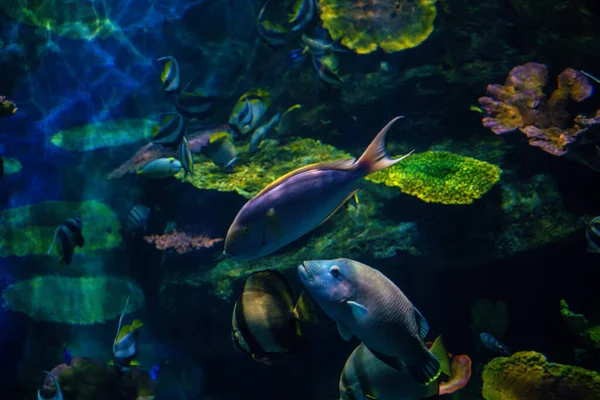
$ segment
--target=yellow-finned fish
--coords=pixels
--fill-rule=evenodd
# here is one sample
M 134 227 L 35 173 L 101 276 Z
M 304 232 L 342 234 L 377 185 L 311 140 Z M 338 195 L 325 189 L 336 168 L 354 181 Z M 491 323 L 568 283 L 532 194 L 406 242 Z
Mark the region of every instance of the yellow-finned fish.
M 120 317 L 116 335 L 112 347 L 115 360 L 109 364 L 114 365 L 124 372 L 127 371 L 130 366 L 136 366 L 141 365 L 134 358 L 137 352 L 136 347 L 136 340 L 139 333 L 139 329 L 144 325 L 142 321 L 135 319 L 131 325 L 126 325 L 122 326 L 123 319 L 126 313 L 130 301 L 130 297 L 128 297 L 122 313 Z
M 400 117 L 396 117 L 382 129 L 358 160 L 352 159 L 313 164 L 300 168 L 285 175 L 270 184 L 242 207 L 229 229 L 226 237 L 224 254 L 238 260 L 251 260 L 270 254 L 301 237 L 324 222 L 359 190 L 359 182 L 368 175 L 396 164 L 409 155 L 394 160 L 385 153 L 385 139 L 387 131 Z
M 174 57 L 170 56 L 165 56 L 167 57 L 162 57 L 156 60 L 161 61 L 167 60 L 161 74 L 161 81 L 163 85 L 163 90 L 168 93 L 175 92 L 179 92 L 181 88 L 181 84 L 180 71 L 179 66 L 177 61 Z
M 314 305 L 306 297 L 306 293 L 302 293 L 296 303 L 294 303 L 294 294 L 285 277 L 279 271 L 267 269 L 250 274 L 245 280 L 242 292 L 234 305 L 232 320 L 232 337 L 233 345 L 236 350 L 250 353 L 254 359 L 267 364 L 272 364 L 268 356 L 272 353 L 286 353 L 301 350 L 305 345 L 305 337 L 300 322 L 316 322 Z
M 153 161 L 147 164 L 139 170 L 138 169 L 137 174 L 146 176 L 150 178 L 157 179 L 162 179 L 171 177 L 178 173 L 181 170 L 182 166 L 180 161 L 173 157 L 167 158 L 160 158 Z
M 241 96 L 233 108 L 228 122 L 230 126 L 235 126 L 243 135 L 251 131 L 257 127 L 268 108 L 271 102 L 269 92 L 261 89 L 257 89 L 248 92 Z

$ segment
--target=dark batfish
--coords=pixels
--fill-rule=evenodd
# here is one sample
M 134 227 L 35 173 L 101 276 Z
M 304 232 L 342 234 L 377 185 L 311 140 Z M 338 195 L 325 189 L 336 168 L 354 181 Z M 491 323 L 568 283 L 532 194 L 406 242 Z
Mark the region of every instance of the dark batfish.
M 146 228 L 146 225 L 152 209 L 142 205 L 135 205 L 130 211 L 127 217 L 124 228 L 124 232 L 131 234 L 142 231 Z
M 59 257 L 59 265 L 64 265 L 62 264 L 70 265 L 73 257 L 75 247 L 83 247 L 85 242 L 82 233 L 82 217 L 77 217 L 75 218 L 69 218 L 55 230 L 53 241 L 49 249 L 47 254 L 50 255 L 54 247 L 57 246 Z
M 500 342 L 497 338 L 492 335 L 488 333 L 480 333 L 480 339 L 484 346 L 490 350 L 496 353 L 503 354 L 509 356 L 512 354 L 511 350 L 507 346 Z
M 586 229 L 587 251 L 591 253 L 600 253 L 600 217 L 596 217 L 590 221 Z
M 271 360 L 266 356 L 270 353 L 286 353 L 301 350 L 305 344 L 305 338 L 300 321 L 315 322 L 314 309 L 308 301 L 303 291 L 294 307 L 293 291 L 284 277 L 280 272 L 268 269 L 263 271 L 254 272 L 246 278 L 242 292 L 234 306 L 232 318 L 232 339 L 234 348 L 239 351 L 249 352 L 255 360 L 271 365 Z
M 184 134 L 185 128 L 185 122 L 183 116 L 179 112 L 165 116 L 161 125 L 155 125 L 153 132 L 152 143 L 172 146 L 176 147 L 180 142 Z

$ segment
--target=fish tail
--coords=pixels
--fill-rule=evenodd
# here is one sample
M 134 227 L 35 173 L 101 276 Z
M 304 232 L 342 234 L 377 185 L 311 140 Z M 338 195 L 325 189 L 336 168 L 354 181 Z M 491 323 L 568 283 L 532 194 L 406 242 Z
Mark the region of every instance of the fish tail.
M 452 376 L 452 375 L 448 353 L 442 340 L 442 336 L 441 335 L 436 338 L 431 347 L 430 351 L 436 358 L 440 364 L 441 372 L 448 376 Z
M 407 368 L 412 377 L 419 383 L 422 384 L 427 385 L 436 380 L 440 376 L 441 372 L 441 363 L 432 352 L 426 350 L 426 357 L 423 363 L 407 365 Z
M 399 158 L 395 159 L 390 158 L 385 150 L 385 140 L 387 132 L 392 125 L 399 119 L 403 118 L 403 116 L 398 116 L 392 120 L 381 130 L 361 156 L 356 163 L 360 168 L 364 168 L 366 171 L 366 175 L 385 169 L 397 163 L 411 154 L 414 150 L 407 154 Z
M 300 295 L 296 304 L 292 312 L 295 319 L 302 322 L 307 322 L 315 324 L 317 323 L 316 309 L 312 301 L 306 291 L 303 291 Z

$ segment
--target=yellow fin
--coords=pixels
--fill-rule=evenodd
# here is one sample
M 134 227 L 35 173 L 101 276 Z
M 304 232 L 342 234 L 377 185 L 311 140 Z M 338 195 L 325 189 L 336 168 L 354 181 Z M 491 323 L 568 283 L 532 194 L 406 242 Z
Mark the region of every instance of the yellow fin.
M 348 195 L 336 208 L 333 212 L 326 217 L 317 227 L 321 225 L 331 218 L 338 210 L 352 198 L 354 197 L 359 190 L 356 190 Z
M 108 365 L 114 366 L 115 364 L 114 360 L 110 360 L 108 363 Z
M 280 238 L 282 235 L 281 227 L 278 220 L 275 210 L 272 208 L 268 210 L 267 215 L 267 229 L 274 233 L 277 238 Z
M 129 366 L 139 366 L 142 364 L 138 361 L 136 360 L 132 360 L 129 362 Z
M 122 327 L 116 340 L 115 343 L 119 343 L 127 334 L 131 333 L 133 329 L 132 328 L 130 325 L 126 325 Z
M 136 330 L 142 327 L 144 324 L 141 320 L 135 319 L 132 323 L 132 330 Z
M 304 290 L 300 295 L 296 304 L 296 305 L 292 311 L 293 317 L 302 322 L 307 322 L 315 324 L 317 323 L 316 308 L 313 302 L 308 294 Z
M 171 114 L 170 114 L 168 115 L 167 115 L 163 118 L 162 125 L 165 125 L 170 121 L 175 118 L 175 116 Z
M 448 376 L 452 376 L 448 354 L 448 353 L 443 343 L 441 335 L 435 339 L 430 350 L 432 353 L 440 363 L 441 370 L 444 374 Z
M 160 128 L 158 124 L 155 124 L 152 129 L 152 137 L 155 138 L 158 134 L 160 130 Z
M 218 140 L 222 138 L 227 138 L 231 139 L 232 137 L 230 133 L 228 132 L 222 131 L 224 132 L 217 132 L 210 135 L 210 143 L 213 143 Z
M 346 160 L 317 163 L 311 164 L 304 167 L 299 168 L 286 174 L 275 180 L 275 181 L 268 185 L 254 197 L 257 197 L 263 194 L 273 188 L 277 186 L 282 182 L 294 176 L 307 171 L 319 169 L 350 170 L 354 166 L 356 159 L 348 159 Z
M 170 60 L 168 60 L 165 64 L 163 71 L 161 75 L 161 81 L 163 84 L 166 80 L 171 70 L 173 62 Z

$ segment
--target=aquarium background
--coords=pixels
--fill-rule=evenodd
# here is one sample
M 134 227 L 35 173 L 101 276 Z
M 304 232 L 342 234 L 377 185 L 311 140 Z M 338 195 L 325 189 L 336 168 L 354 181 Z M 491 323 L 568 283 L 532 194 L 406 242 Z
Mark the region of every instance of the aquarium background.
M 4 400 L 33 398 L 44 383 L 45 373 L 63 362 L 64 344 L 74 357 L 86 357 L 104 365 L 113 359 L 112 345 L 126 298 L 131 295 L 125 322 L 144 321 L 137 342 L 140 376 L 112 383 L 91 367 L 64 385 L 64 399 L 122 398 L 127 399 L 339 399 L 338 384 L 344 363 L 359 341 L 343 342 L 333 321 L 319 310 L 319 325 L 305 325 L 308 347 L 303 353 L 277 355 L 273 366 L 258 363 L 248 354 L 234 351 L 231 341 L 232 308 L 248 273 L 269 268 L 283 272 L 297 296 L 303 289 L 295 268 L 304 260 L 347 257 L 377 268 L 397 284 L 430 323 L 429 341 L 442 334 L 449 353 L 469 355 L 473 370 L 466 386 L 446 398 L 487 400 L 543 398 L 600 399 L 597 272 L 600 255 L 589 250 L 590 221 L 600 214 L 598 193 L 600 98 L 594 76 L 600 76 L 600 4 L 591 0 L 483 0 L 317 1 L 315 15 L 297 32 L 288 32 L 277 46 L 260 36 L 262 0 L 47 1 L 0 0 L 0 150 L 5 172 L 0 182 L 0 384 Z M 321 226 L 272 255 L 242 263 L 223 256 L 223 239 L 240 208 L 262 188 L 285 173 L 311 163 L 358 157 L 381 128 L 397 115 L 405 116 L 389 130 L 387 151 L 394 156 L 416 151 L 403 162 L 364 181 L 357 206 L 345 206 Z M 136 173 L 145 163 L 135 160 L 118 174 L 114 173 L 151 140 L 153 127 L 173 109 L 174 95 L 166 92 L 161 81 L 165 55 L 176 58 L 185 90 L 213 99 L 210 110 L 187 120 L 189 139 L 224 131 L 232 136 L 239 157 L 232 168 L 222 168 L 205 150 L 192 148 L 195 175 L 153 179 Z M 236 106 L 247 92 L 258 93 L 267 110 L 255 128 L 298 103 L 283 126 L 269 131 L 253 154 L 249 150 L 252 133 L 243 134 L 230 122 Z M 528 62 L 546 66 L 547 82 L 531 99 L 502 98 L 500 108 L 486 107 L 487 85 L 504 85 L 519 65 L 523 82 L 534 85 L 540 74 Z M 57 226 L 74 216 L 82 216 L 85 245 L 76 249 L 71 265 L 58 265 L 58 256 L 47 253 Z M 304 48 L 303 34 L 346 51 L 325 51 L 325 66 L 317 72 L 310 51 L 299 61 L 290 58 L 290 51 Z M 151 210 L 143 235 L 122 234 L 130 209 L 140 203 Z M 289 24 L 289 13 L 299 12 L 304 2 L 273 2 L 263 18 Z M 517 353 L 509 359 L 486 348 L 478 336 L 488 331 Z M 563 84 L 571 94 L 553 96 L 559 74 L 569 68 L 575 79 Z M 527 125 L 542 128 L 541 146 L 519 129 Z M 146 375 L 154 364 L 165 361 L 157 380 L 149 383 Z M 589 119 L 575 126 L 586 130 L 573 133 L 573 119 L 579 115 Z M 343 82 L 328 82 L 322 71 L 340 77 Z M 541 115 L 559 107 L 561 119 Z M 114 395 L 106 387 L 133 386 Z M 539 363 L 550 383 L 540 385 Z M 493 127 L 510 126 L 514 131 L 498 134 Z M 516 109 L 521 126 L 506 116 Z M 585 100 L 577 101 L 578 90 L 588 93 Z M 545 355 L 552 368 L 532 351 Z

